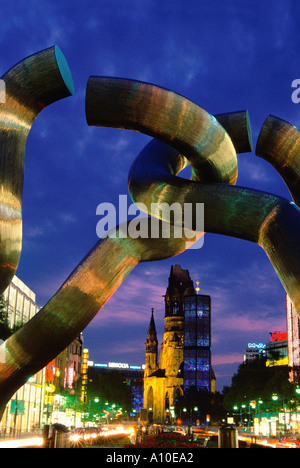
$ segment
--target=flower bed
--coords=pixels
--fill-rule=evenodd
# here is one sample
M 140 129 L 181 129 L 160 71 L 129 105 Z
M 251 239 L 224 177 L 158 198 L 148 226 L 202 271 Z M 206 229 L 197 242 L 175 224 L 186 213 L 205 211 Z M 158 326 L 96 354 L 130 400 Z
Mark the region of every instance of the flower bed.
M 129 444 L 124 446 L 126 448 L 153 448 L 157 447 L 162 448 L 201 448 L 201 445 L 197 443 L 191 441 L 189 436 L 184 436 L 177 434 L 164 434 L 152 435 L 146 436 L 144 441 L 140 443 L 133 444 Z

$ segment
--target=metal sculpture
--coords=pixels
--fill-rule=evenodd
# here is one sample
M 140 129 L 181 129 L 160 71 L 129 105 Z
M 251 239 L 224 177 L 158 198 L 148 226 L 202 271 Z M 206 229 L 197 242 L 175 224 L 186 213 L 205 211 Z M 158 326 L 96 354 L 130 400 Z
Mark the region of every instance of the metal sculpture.
M 300 229 L 300 212 L 296 205 L 276 196 L 235 186 L 237 178 L 237 153 L 250 151 L 252 146 L 248 112 L 224 114 L 214 117 L 190 101 L 177 94 L 150 84 L 127 80 L 91 77 L 87 85 L 86 102 L 87 121 L 89 125 L 107 126 L 141 131 L 155 137 L 134 162 L 129 173 L 129 191 L 134 201 L 141 201 L 146 204 L 159 199 L 172 203 L 176 200 L 180 202 L 205 203 L 205 231 L 238 237 L 255 242 L 264 248 L 290 297 L 299 312 L 300 260 L 298 241 Z M 100 240 L 73 272 L 57 292 L 36 315 L 0 347 L 0 355 L 6 357 L 0 365 L 0 418 L 6 403 L 20 386 L 61 352 L 90 322 L 136 265 L 141 262 L 158 260 L 179 254 L 186 249 L 186 237 L 176 238 L 169 238 L 149 239 L 117 236 Z M 70 93 L 72 80 L 66 62 L 62 59 L 63 66 L 57 66 L 57 49 L 49 49 L 24 60 L 6 80 L 9 91 L 13 97 L 2 115 L 2 133 L 11 126 L 10 140 L 17 141 L 2 146 L 1 167 L 5 169 L 8 150 L 15 162 L 13 177 L 4 171 L 1 179 L 3 199 L 1 205 L 2 213 L 0 256 L 9 252 L 10 260 L 5 263 L 13 266 L 3 271 L 1 279 L 2 291 L 12 277 L 17 265 L 21 239 L 20 225 L 15 233 L 13 224 L 20 224 L 21 190 L 12 190 L 13 181 L 23 178 L 23 159 L 25 142 L 32 120 L 43 106 Z M 189 162 L 192 167 L 192 180 L 188 181 L 176 176 Z M 25 68 L 29 74 L 35 98 L 28 96 L 27 80 L 19 81 Z M 41 83 L 39 77 L 44 66 L 50 69 Z M 14 124 L 6 125 L 11 113 Z M 19 137 L 18 125 L 21 120 L 22 125 Z M 143 219 L 142 223 L 149 223 L 150 219 Z M 162 218 L 160 228 L 166 222 Z
M 59 47 L 55 46 L 31 56 L 20 62 L 3 75 L 1 79 L 5 86 L 5 102 L 0 104 L 0 185 L 1 189 L 0 196 L 0 295 L 4 291 L 11 281 L 17 269 L 20 257 L 22 245 L 22 203 L 25 151 L 27 137 L 34 121 L 40 112 L 47 106 L 74 93 L 74 88 L 72 77 L 65 59 Z
M 175 202 L 196 204 L 200 202 L 205 204 L 205 218 L 204 225 L 207 232 L 221 234 L 247 240 L 258 244 L 264 249 L 295 307 L 300 312 L 300 211 L 298 206 L 283 198 L 270 194 L 247 188 L 234 186 L 237 178 L 237 161 L 233 150 L 220 130 L 217 120 L 186 99 L 172 92 L 144 83 L 129 80 L 101 77 L 90 77 L 87 88 L 87 120 L 90 125 L 108 126 L 141 131 L 164 141 L 167 145 L 155 140 L 151 141 L 134 162 L 129 173 L 129 191 L 133 201 L 145 204 L 149 211 L 151 203 L 158 201 L 170 204 Z M 272 160 L 277 162 L 282 153 L 288 154 L 285 164 L 280 164 L 286 174 L 285 178 L 296 197 L 299 192 L 300 153 L 295 141 L 299 142 L 300 132 L 288 124 L 284 125 L 283 137 L 278 136 L 278 127 L 283 125 L 281 121 L 269 118 L 265 122 L 258 141 L 258 150 L 267 158 L 273 148 Z M 249 151 L 250 143 L 249 119 L 242 113 L 222 115 L 222 123 L 229 133 L 234 135 L 235 146 L 238 152 Z M 193 169 L 191 182 L 175 176 L 186 163 L 187 158 Z M 276 144 L 273 144 L 275 132 L 277 136 Z M 273 125 L 270 135 L 270 119 Z

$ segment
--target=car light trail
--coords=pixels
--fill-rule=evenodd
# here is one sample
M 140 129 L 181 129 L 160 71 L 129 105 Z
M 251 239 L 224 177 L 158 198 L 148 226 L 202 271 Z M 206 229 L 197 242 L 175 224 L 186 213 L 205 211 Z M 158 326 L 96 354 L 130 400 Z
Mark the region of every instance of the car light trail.
M 44 442 L 44 441 L 42 437 L 35 437 L 37 438 L 21 439 L 12 439 L 0 442 L 0 448 L 18 448 L 36 446 L 42 446 Z

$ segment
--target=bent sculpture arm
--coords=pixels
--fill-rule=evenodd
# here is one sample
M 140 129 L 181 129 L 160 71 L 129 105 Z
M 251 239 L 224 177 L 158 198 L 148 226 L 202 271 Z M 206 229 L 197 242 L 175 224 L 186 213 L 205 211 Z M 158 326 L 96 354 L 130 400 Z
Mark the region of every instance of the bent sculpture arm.
M 299 310 L 299 208 L 287 201 L 275 196 L 234 186 L 237 178 L 237 161 L 236 152 L 248 152 L 251 147 L 248 117 L 246 113 L 219 116 L 220 121 L 183 97 L 169 91 L 147 84 L 130 80 L 111 79 L 92 77 L 87 86 L 86 111 L 88 124 L 138 130 L 153 136 L 161 141 L 153 140 L 138 157 L 131 168 L 129 176 L 129 189 L 133 200 L 147 204 L 158 201 L 205 203 L 205 229 L 222 234 L 235 236 L 255 242 L 264 248 L 285 287 Z M 160 235 L 158 239 L 119 237 L 102 239 L 82 261 L 57 292 L 35 316 L 1 346 L 0 354 L 5 356 L 4 362 L 0 363 L 0 412 L 13 394 L 33 374 L 41 369 L 61 352 L 91 321 L 134 267 L 141 262 L 158 260 L 176 255 L 184 251 L 190 238 L 164 238 Z M 192 180 L 188 181 L 176 176 L 187 163 L 187 159 L 192 165 Z M 151 223 L 148 218 L 141 223 Z
M 263 125 L 258 138 L 256 146 L 256 155 L 267 161 L 277 170 L 286 184 L 295 203 L 300 207 L 300 133 L 298 129 L 282 119 L 269 115 Z
M 256 243 L 263 248 L 274 268 L 284 288 L 300 315 L 300 208 L 293 203 L 283 198 L 260 191 L 226 184 L 193 182 L 176 176 L 183 165 L 183 156 L 168 146 L 156 140 L 152 140 L 144 149 L 134 162 L 129 172 L 129 191 L 133 201 L 145 204 L 150 212 L 152 202 L 169 203 L 179 202 L 183 208 L 184 203 L 191 203 L 195 209 L 197 203 L 204 203 L 204 228 L 207 232 L 235 237 Z
M 35 316 L 1 346 L 0 354 L 5 356 L 5 362 L 0 363 L 0 404 L 2 411 L 6 403 L 16 390 L 27 381 L 29 377 L 41 369 L 71 343 L 94 317 L 132 269 L 140 262 L 157 260 L 179 254 L 185 250 L 187 238 L 164 239 L 161 235 L 159 239 L 116 239 L 108 238 L 100 241 L 75 270 L 57 292 Z M 185 136 L 186 131 L 182 131 L 183 120 L 176 120 L 180 113 L 184 112 L 185 101 L 182 97 L 176 105 L 176 116 L 173 118 L 162 112 L 165 118 L 172 123 L 165 126 L 167 140 L 173 139 L 173 132 L 178 135 L 173 145 L 182 148 L 189 147 L 195 157 L 199 144 L 207 159 L 197 167 L 196 174 L 207 173 L 226 181 L 235 181 L 237 173 L 237 162 L 235 149 L 227 133 L 215 118 L 193 105 L 197 125 L 193 125 L 194 131 L 190 132 L 190 126 L 185 125 L 190 137 Z M 94 96 L 87 98 L 87 105 L 94 105 Z M 154 118 L 160 105 L 160 101 L 154 108 Z M 202 130 L 197 129 L 199 123 Z M 147 219 L 142 223 L 149 223 Z
M 132 166 L 129 175 L 129 191 L 134 202 L 145 204 L 150 212 L 152 202 L 169 203 L 179 202 L 183 207 L 185 203 L 204 203 L 205 209 L 204 227 L 206 232 L 222 234 L 255 242 L 263 248 L 299 314 L 300 310 L 300 211 L 297 206 L 284 199 L 271 194 L 232 185 L 236 183 L 237 173 L 234 155 L 217 125 L 209 125 L 209 121 L 212 117 L 196 105 L 176 94 L 161 88 L 134 81 L 99 77 L 91 77 L 88 83 L 87 92 L 87 119 L 89 124 L 94 125 L 124 128 L 141 131 L 168 143 L 172 148 L 155 141 L 149 144 Z M 189 161 L 192 167 L 192 182 L 177 178 L 171 163 L 172 158 L 180 157 L 181 152 Z M 242 144 L 235 146 L 248 152 L 250 136 L 249 125 L 240 125 L 242 113 L 232 127 L 232 135 L 247 135 L 245 148 Z M 269 153 L 272 137 L 261 143 L 262 154 Z M 295 172 L 299 176 L 299 156 L 293 164 Z M 299 142 L 299 133 L 294 137 L 289 147 L 294 149 L 295 141 Z M 180 125 L 180 130 L 175 130 L 173 116 Z M 217 149 L 212 150 L 211 141 L 217 142 Z M 177 146 L 174 142 L 175 135 L 180 142 Z M 183 145 L 182 141 L 189 141 L 191 145 Z M 291 150 L 286 159 L 291 159 Z M 183 166 L 182 161 L 174 166 Z
M 74 91 L 72 78 L 64 57 L 59 47 L 55 46 L 26 58 L 13 67 L 6 73 L 1 78 L 5 84 L 5 102 L 0 104 L 0 244 L 0 295 L 4 291 L 11 281 L 18 267 L 22 245 L 22 203 L 24 168 L 25 150 L 27 138 L 33 123 L 40 112 L 47 106 L 61 99 L 71 95 Z

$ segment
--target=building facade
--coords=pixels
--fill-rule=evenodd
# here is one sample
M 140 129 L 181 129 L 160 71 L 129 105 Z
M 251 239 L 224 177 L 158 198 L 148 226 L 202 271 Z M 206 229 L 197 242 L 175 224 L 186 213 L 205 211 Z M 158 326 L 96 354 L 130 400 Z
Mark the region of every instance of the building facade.
M 290 299 L 288 295 L 286 295 L 287 324 L 288 353 L 289 366 L 291 367 L 290 374 L 290 381 L 296 384 L 300 385 L 300 320 L 297 313 L 295 308 Z
M 19 389 L 8 403 L 0 424 L 0 434 L 4 435 L 9 434 L 16 435 L 22 432 L 31 432 L 40 429 L 43 424 L 48 424 L 58 422 L 62 415 L 57 409 L 62 407 L 62 399 L 60 395 L 61 391 L 67 389 L 71 390 L 74 386 L 77 380 L 81 377 L 83 338 L 82 334 L 43 369 L 28 380 L 28 382 Z M 14 276 L 13 280 L 3 294 L 5 300 L 8 313 L 8 321 L 11 329 L 16 325 L 22 325 L 31 319 L 40 309 L 36 301 L 36 294 L 22 282 L 18 277 Z
M 266 344 L 264 343 L 259 343 L 249 342 L 247 347 L 245 350 L 244 358 L 244 362 L 249 362 L 259 358 L 263 358 L 266 357 Z
M 100 374 L 104 372 L 118 371 L 124 380 L 130 387 L 132 394 L 132 407 L 133 413 L 138 414 L 143 407 L 143 388 L 144 370 L 145 366 L 141 365 L 132 365 L 128 363 L 120 362 L 96 363 L 92 361 L 89 361 L 88 365 Z
M 163 341 L 159 355 L 157 336 L 153 312 L 152 310 L 146 343 L 146 361 L 144 379 L 144 406 L 148 411 L 149 419 L 157 423 L 163 423 L 170 408 L 174 407 L 178 398 L 192 386 L 200 390 L 214 391 L 214 383 L 215 379 L 211 365 L 211 324 L 210 319 L 211 309 L 210 296 L 198 295 L 190 276 L 188 270 L 183 270 L 179 265 L 171 266 L 169 281 L 165 297 L 165 312 Z
M 43 402 L 44 408 L 42 420 L 43 424 L 63 423 L 67 426 L 80 426 L 79 420 L 81 415 L 74 414 L 74 411 L 66 411 L 67 400 L 71 401 L 73 407 L 76 407 L 76 400 L 75 389 L 82 376 L 83 358 L 83 336 L 81 333 L 77 338 L 54 359 L 45 367 L 44 394 Z
M 22 432 L 29 432 L 33 431 L 41 426 L 42 422 L 44 394 L 45 369 L 42 370 L 30 378 L 27 383 L 19 389 L 8 403 L 0 424 L 0 430 L 2 434 L 8 433 L 15 434 Z M 33 317 L 40 309 L 36 301 L 36 294 L 17 277 L 15 275 L 10 284 L 3 294 L 5 300 L 8 313 L 8 321 L 11 328 L 25 323 Z
M 211 391 L 212 370 L 211 365 L 211 301 L 210 296 L 202 295 L 193 295 L 184 297 L 184 391 L 193 386 L 200 390 L 204 390 Z
M 34 292 L 27 286 L 15 275 L 10 284 L 4 292 L 3 295 L 7 305 L 8 315 L 9 321 L 9 325 L 12 329 L 16 325 L 24 324 L 28 321 L 38 312 L 40 308 L 36 302 L 36 296 Z

